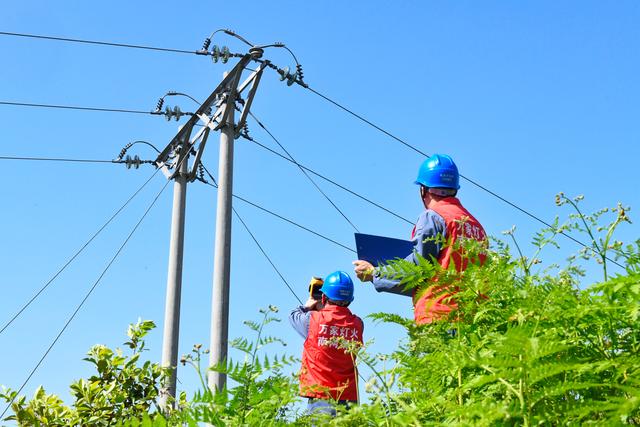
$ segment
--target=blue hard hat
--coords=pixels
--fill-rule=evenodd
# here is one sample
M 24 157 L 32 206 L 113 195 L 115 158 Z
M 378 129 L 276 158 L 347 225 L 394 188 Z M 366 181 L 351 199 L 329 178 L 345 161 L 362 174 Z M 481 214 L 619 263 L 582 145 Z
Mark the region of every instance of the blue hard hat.
M 328 299 L 336 301 L 346 301 L 351 302 L 354 298 L 354 287 L 353 282 L 349 275 L 342 271 L 337 271 L 328 275 L 325 279 L 321 291 Z
M 459 189 L 459 173 L 456 165 L 450 156 L 443 154 L 434 154 L 421 164 L 415 183 L 430 188 L 442 188 Z

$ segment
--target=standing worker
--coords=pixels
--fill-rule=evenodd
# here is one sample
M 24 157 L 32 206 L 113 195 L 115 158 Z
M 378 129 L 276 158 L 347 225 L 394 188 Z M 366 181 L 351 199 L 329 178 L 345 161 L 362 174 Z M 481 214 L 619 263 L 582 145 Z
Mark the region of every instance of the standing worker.
M 435 154 L 421 164 L 416 182 L 420 187 L 420 196 L 426 210 L 420 214 L 411 235 L 414 245 L 414 251 L 404 259 L 418 265 L 417 254 L 428 260 L 436 260 L 444 269 L 448 268 L 452 259 L 458 272 L 463 272 L 468 261 L 462 257 L 456 242 L 462 239 L 473 239 L 481 242 L 486 240 L 486 234 L 482 226 L 462 205 L 456 196 L 459 188 L 459 173 L 456 165 L 450 156 L 442 154 Z M 446 316 L 451 310 L 456 308 L 456 304 L 451 297 L 455 291 L 445 292 L 435 286 L 425 290 L 419 289 L 405 289 L 405 285 L 400 283 L 400 279 L 390 279 L 383 276 L 380 270 L 367 261 L 359 260 L 353 262 L 356 275 L 362 282 L 371 281 L 378 292 L 387 292 L 413 297 L 415 320 L 417 324 L 425 324 Z M 485 254 L 479 254 L 480 262 L 484 262 Z
M 308 398 L 308 409 L 310 413 L 324 413 L 336 416 L 336 411 L 333 402 L 347 406 L 358 402 L 358 375 L 355 363 L 355 354 L 348 354 L 340 344 L 340 340 L 355 341 L 362 346 L 364 322 L 347 308 L 354 299 L 354 288 L 352 280 L 346 272 L 337 271 L 328 275 L 322 284 L 320 301 L 311 295 L 305 304 L 294 309 L 289 316 L 290 323 L 301 336 L 305 338 L 300 375 L 300 395 Z M 314 286 L 314 277 L 310 286 Z

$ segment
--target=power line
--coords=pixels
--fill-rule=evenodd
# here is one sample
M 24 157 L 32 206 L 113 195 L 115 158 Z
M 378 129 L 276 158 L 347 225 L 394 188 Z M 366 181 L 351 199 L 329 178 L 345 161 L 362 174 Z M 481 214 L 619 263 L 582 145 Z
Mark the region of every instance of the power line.
M 23 389 L 47 356 L 85 303 L 124 248 L 147 215 L 153 207 L 163 192 L 171 181 L 167 179 L 167 181 L 155 197 L 140 219 L 123 242 L 93 285 L 86 294 L 45 352 L 36 365 L 31 371 L 26 379 L 11 399 L 4 411 L 0 415 L 0 420 L 11 406 L 15 399 Z
M 86 248 L 125 208 L 146 186 L 155 176 L 160 169 L 157 169 L 125 202 L 116 212 L 112 214 L 110 218 L 86 241 L 80 249 L 76 251 L 54 275 L 32 296 L 30 300 L 25 303 L 10 320 L 5 323 L 0 330 L 1 335 L 42 293 Z
M 4 101 L 0 101 L 0 105 L 18 106 L 27 107 L 61 109 L 74 110 L 87 111 L 108 112 L 152 115 L 153 113 L 149 111 L 139 110 L 126 109 L 108 108 L 94 107 L 76 106 L 57 104 L 28 103 L 22 102 Z
M 0 35 L 47 40 L 68 42 L 72 43 L 76 43 L 97 45 L 128 48 L 158 51 L 188 54 L 198 54 L 198 52 L 196 51 L 168 48 L 157 47 L 144 45 L 139 45 L 120 43 L 81 39 L 50 36 L 31 34 L 7 32 L 0 32 Z
M 317 91 L 305 84 L 300 85 L 320 97 L 342 110 L 395 140 L 399 142 L 408 148 L 428 158 L 431 156 L 416 147 L 391 133 L 350 109 L 325 95 Z M 578 244 L 586 248 L 590 246 L 577 239 L 561 230 L 557 230 L 554 226 L 532 213 L 501 196 L 484 186 L 465 176 L 460 173 L 460 177 L 477 187 L 523 213 L 533 219 L 555 231 Z M 607 260 L 624 269 L 626 267 L 612 259 L 607 258 Z
M 80 43 L 151 50 L 202 55 L 206 54 L 199 51 L 184 50 L 138 45 L 97 41 L 82 39 L 67 38 L 30 34 L 6 32 L 0 32 L 0 35 L 22 37 Z M 298 84 L 342 110 L 381 132 L 412 150 L 428 158 L 430 156 L 424 152 L 357 113 L 327 96 L 314 89 L 307 84 L 299 80 L 294 80 Z M 461 174 L 463 179 L 542 224 L 550 228 L 555 230 L 551 224 L 537 216 L 494 192 L 486 187 L 467 177 Z M 0 104 L 11 105 L 36 106 L 54 108 L 65 108 L 95 111 L 106 111 L 151 114 L 150 112 L 145 112 L 133 110 L 107 109 L 99 109 L 87 107 L 53 106 L 54 105 L 1 102 L 0 100 Z M 560 234 L 580 245 L 587 248 L 586 244 L 563 231 L 557 230 Z M 619 267 L 624 268 L 624 266 L 614 260 L 606 258 Z
M 66 162 L 89 163 L 118 163 L 111 160 L 87 159 L 58 158 L 32 157 L 27 157 L 5 156 L 0 156 L 0 160 L 11 160 L 34 161 L 43 161 Z
M 353 253 L 358 253 L 355 249 L 338 242 L 322 234 L 308 228 L 294 221 L 276 213 L 270 210 L 248 200 L 240 196 L 233 195 L 233 197 L 245 203 L 255 207 L 267 213 L 293 225 L 304 230 L 321 238 L 328 241 L 349 251 Z
M 328 177 L 317 172 L 302 164 L 298 163 L 299 166 L 308 172 L 322 179 L 347 192 L 386 212 L 413 226 L 414 223 L 408 219 L 395 212 L 390 210 L 385 207 L 362 195 L 342 185 Z M 292 163 L 296 163 L 293 160 L 270 148 L 251 137 L 247 135 L 243 134 L 241 136 L 251 142 L 258 146 L 283 159 Z
M 254 242 L 281 279 L 286 286 L 301 305 L 304 303 L 301 300 L 273 262 L 259 242 L 249 228 L 245 222 L 238 213 L 235 208 L 232 208 L 233 211 L 239 221 L 240 221 L 247 232 L 250 235 Z
M 389 132 L 348 108 L 310 87 L 306 84 L 305 88 L 339 108 L 397 141 L 414 151 L 426 157 L 431 157 L 421 150 Z M 52 108 L 92 111 L 143 114 L 153 114 L 152 112 L 140 110 L 114 109 L 108 108 L 88 107 L 48 104 L 26 103 L 4 101 L 0 101 L 0 105 L 24 106 L 29 107 Z M 524 209 L 477 182 L 461 174 L 463 179 L 521 212 L 542 224 L 550 228 L 555 230 L 551 224 L 532 213 Z M 412 222 L 368 199 L 363 197 L 343 186 L 305 167 L 294 161 L 291 161 L 305 170 L 314 174 L 349 192 L 407 222 L 412 224 Z M 583 247 L 588 248 L 588 245 L 563 231 L 559 231 L 560 234 Z M 253 142 L 288 160 L 286 157 L 254 141 Z M 607 258 L 610 262 L 624 269 L 624 266 L 613 259 Z
M 314 235 L 341 247 L 353 253 L 358 253 L 355 249 L 334 240 L 322 234 L 300 224 L 292 220 L 259 205 L 245 198 L 234 194 L 233 197 L 241 201 L 265 212 Z M 198 178 L 206 184 L 211 186 L 217 189 L 217 184 L 215 184 L 215 179 L 204 166 L 203 168 L 214 183 L 211 183 L 202 177 Z
M 303 304 L 301 300 L 295 292 L 291 286 L 281 273 L 264 249 L 255 236 L 251 231 L 248 226 L 233 206 L 232 209 L 237 218 L 242 224 L 245 229 L 264 256 L 276 272 L 286 286 L 293 295 L 298 301 L 301 305 Z M 217 189 L 217 183 L 215 179 L 203 165 L 204 169 L 209 176 L 213 183 L 205 182 Z
M 292 162 L 296 165 L 305 176 L 321 194 L 358 233 L 359 231 L 358 229 L 346 215 L 331 199 L 319 186 L 307 172 L 294 158 L 284 146 L 280 142 L 264 125 L 253 113 L 249 111 L 249 114 L 258 124 L 272 139 L 287 155 Z
M 369 120 L 337 102 L 310 87 L 311 86 L 306 85 L 305 88 L 320 97 L 324 99 L 330 103 L 362 121 L 367 124 L 388 136 L 404 145 L 408 148 L 426 157 L 430 157 L 430 156 L 417 148 L 396 136 L 387 131 Z

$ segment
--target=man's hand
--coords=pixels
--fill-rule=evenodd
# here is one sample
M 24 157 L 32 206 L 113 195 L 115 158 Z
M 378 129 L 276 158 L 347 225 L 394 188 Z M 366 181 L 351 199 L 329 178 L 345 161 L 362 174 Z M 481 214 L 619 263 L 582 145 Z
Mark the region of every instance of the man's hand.
M 320 302 L 320 301 L 313 299 L 315 298 L 310 297 L 309 298 L 305 304 L 304 303 L 304 308 L 310 311 L 314 310 L 318 310 Z
M 366 261 L 362 260 L 357 260 L 352 262 L 354 266 L 354 271 L 356 275 L 361 281 L 365 282 L 373 280 L 373 274 L 375 270 L 374 266 L 370 263 Z

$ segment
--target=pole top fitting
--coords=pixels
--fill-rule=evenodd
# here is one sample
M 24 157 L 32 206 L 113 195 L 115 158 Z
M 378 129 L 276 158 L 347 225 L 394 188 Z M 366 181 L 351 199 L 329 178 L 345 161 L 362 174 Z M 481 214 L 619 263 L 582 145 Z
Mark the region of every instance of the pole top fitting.
M 261 48 L 256 46 L 254 46 L 249 49 L 250 56 L 251 54 L 252 59 L 258 59 L 262 57 L 264 52 L 265 51 Z

